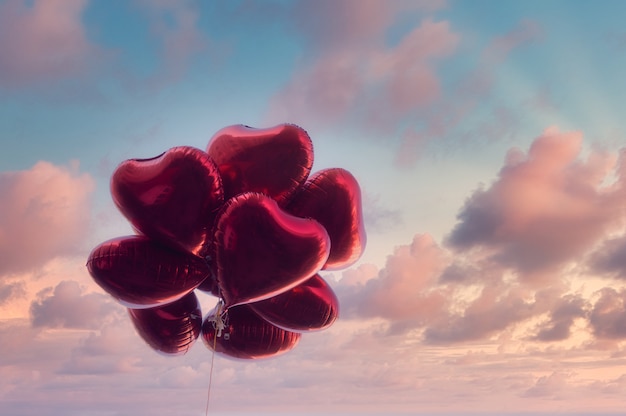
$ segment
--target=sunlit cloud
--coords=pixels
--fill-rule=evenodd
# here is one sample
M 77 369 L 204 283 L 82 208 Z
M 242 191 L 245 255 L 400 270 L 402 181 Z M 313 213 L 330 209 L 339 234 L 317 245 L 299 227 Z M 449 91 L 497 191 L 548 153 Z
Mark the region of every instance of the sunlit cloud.
M 83 250 L 81 243 L 89 234 L 91 210 L 91 194 L 94 189 L 94 182 L 89 174 L 80 172 L 78 163 L 73 163 L 69 166 L 58 166 L 41 161 L 28 170 L 9 172 L 0 172 L 0 192 L 3 196 L 0 206 L 0 252 L 3 256 L 0 265 L 0 277 L 15 273 L 35 270 L 54 257 L 75 254 Z
M 624 219 L 624 213 L 621 208 L 626 197 L 621 181 L 611 186 L 603 186 L 609 175 L 614 173 L 617 159 L 615 155 L 593 150 L 586 160 L 580 160 L 582 137 L 580 133 L 563 133 L 555 129 L 549 129 L 534 141 L 527 155 L 516 149 L 511 150 L 497 180 L 487 189 L 479 189 L 468 198 L 458 216 L 459 221 L 448 237 L 447 242 L 452 249 L 458 252 L 485 250 L 496 263 L 519 272 L 522 279 L 527 280 L 539 276 L 545 278 L 567 263 L 585 254 L 606 235 L 620 225 Z

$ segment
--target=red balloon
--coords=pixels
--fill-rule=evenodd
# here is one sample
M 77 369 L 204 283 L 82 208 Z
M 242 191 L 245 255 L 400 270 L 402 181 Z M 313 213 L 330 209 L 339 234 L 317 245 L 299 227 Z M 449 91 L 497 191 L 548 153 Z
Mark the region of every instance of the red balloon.
M 210 273 L 208 266 L 202 259 L 190 253 L 173 250 L 143 236 L 132 236 L 113 239 L 99 245 L 90 254 L 87 263 L 87 267 L 95 282 L 121 303 L 129 308 L 142 308 L 158 306 L 178 299 L 195 289 Z
M 328 260 L 323 268 L 327 270 L 334 270 L 344 268 L 355 263 L 361 255 L 365 247 L 366 240 L 361 203 L 361 192 L 358 182 L 349 171 L 339 168 L 332 168 L 316 172 L 304 185 L 286 207 L 287 211 L 297 216 L 315 219 L 327 229 L 331 242 L 331 248 Z
M 313 162 L 313 148 L 311 140 L 306 131 L 293 124 L 282 124 L 271 128 L 257 129 L 241 125 L 229 126 L 217 132 L 211 139 L 206 150 L 216 163 L 221 174 L 226 199 L 245 192 L 259 192 L 270 196 L 281 204 L 285 203 L 295 190 L 305 182 L 311 170 Z
M 269 322 L 286 330 L 300 332 L 325 329 L 334 323 L 337 318 L 339 309 L 339 302 L 332 289 L 322 277 L 316 274 L 301 284 L 285 292 L 265 300 L 248 304 L 254 311 Z
M 200 334 L 202 323 L 202 316 L 200 304 L 193 291 L 183 297 L 171 303 L 159 307 L 143 309 L 128 309 L 129 315 L 137 331 L 144 341 L 156 351 L 173 355 L 181 355 L 186 353 L 194 343 Z
M 258 193 L 245 193 L 231 199 L 225 205 L 225 209 L 216 222 L 215 247 L 217 266 L 217 279 L 221 294 L 227 307 L 256 301 L 268 298 L 285 291 L 301 283 L 318 272 L 326 261 L 330 248 L 330 243 L 326 230 L 315 220 L 295 217 L 282 210 L 273 199 Z
M 129 159 L 118 166 L 111 179 L 111 191 L 114 202 L 135 228 L 141 233 L 166 244 L 173 244 L 195 254 L 201 254 L 205 242 L 212 229 L 213 223 L 218 211 L 224 200 L 220 177 L 216 165 L 204 151 L 195 148 L 182 146 L 173 148 L 159 156 L 151 159 Z
M 267 322 L 246 305 L 239 305 L 228 309 L 224 318 L 224 327 L 222 331 L 218 331 L 216 321 L 217 315 L 215 310 L 208 314 L 203 323 L 202 330 L 202 337 L 205 345 L 210 349 L 229 358 L 244 359 L 257 359 L 275 356 L 286 352 L 295 347 L 301 338 L 301 334 L 284 330 Z

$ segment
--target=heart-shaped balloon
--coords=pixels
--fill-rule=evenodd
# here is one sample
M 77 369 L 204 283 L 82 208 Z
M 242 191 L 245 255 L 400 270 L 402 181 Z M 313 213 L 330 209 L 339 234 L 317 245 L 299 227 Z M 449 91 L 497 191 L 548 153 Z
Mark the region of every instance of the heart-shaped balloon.
M 190 252 L 201 255 L 208 235 L 211 233 L 215 217 L 224 200 L 220 177 L 216 165 L 206 153 L 196 148 L 182 146 L 172 148 L 161 155 L 151 159 L 131 159 L 120 164 L 113 174 L 111 181 L 111 191 L 114 202 L 135 228 L 141 233 L 166 244 L 173 244 Z
M 274 325 L 286 330 L 300 332 L 326 329 L 337 319 L 339 308 L 339 302 L 332 289 L 322 277 L 317 274 L 301 284 L 287 291 L 265 300 L 248 304 L 252 309 L 263 318 Z
M 222 214 L 218 217 L 215 235 L 215 249 L 217 265 L 217 279 L 220 291 L 227 307 L 265 299 L 287 290 L 301 283 L 319 271 L 327 259 L 330 248 L 330 243 L 326 229 L 315 220 L 296 217 L 282 210 L 274 200 L 265 195 L 257 193 L 243 193 L 228 201 Z
M 129 315 L 137 331 L 147 344 L 155 350 L 166 354 L 177 355 L 185 354 L 194 343 L 200 334 L 202 323 L 202 316 L 200 304 L 194 292 L 190 292 L 183 297 L 171 303 L 159 307 L 142 309 L 128 309 Z
M 301 338 L 301 334 L 284 330 L 267 322 L 246 305 L 239 305 L 228 309 L 227 314 L 218 316 L 217 308 L 210 312 L 204 320 L 202 327 L 202 337 L 205 345 L 210 349 L 229 358 L 242 359 L 257 359 L 275 356 L 286 352 L 294 348 Z M 218 322 L 222 322 L 224 326 L 221 330 Z
M 229 126 L 217 132 L 211 139 L 206 151 L 216 163 L 221 175 L 226 199 L 245 192 L 258 192 L 266 194 L 281 204 L 285 203 L 298 187 L 305 182 L 311 170 L 313 162 L 313 149 L 311 140 L 306 131 L 292 124 L 282 124 L 271 128 L 257 129 L 241 125 Z
M 333 168 L 319 171 L 310 178 L 287 205 L 286 210 L 297 216 L 312 218 L 324 226 L 328 233 L 331 241 L 331 248 L 328 260 L 323 268 L 327 270 L 342 269 L 355 263 L 361 255 L 365 247 L 366 241 L 361 202 L 361 192 L 358 182 L 351 173 L 344 169 L 338 168 Z
M 87 267 L 95 282 L 121 303 L 130 308 L 140 308 L 153 307 L 172 302 L 192 291 L 211 274 L 204 260 L 190 253 L 173 250 L 152 240 L 145 236 L 130 236 L 113 239 L 100 244 L 90 253 L 87 263 Z

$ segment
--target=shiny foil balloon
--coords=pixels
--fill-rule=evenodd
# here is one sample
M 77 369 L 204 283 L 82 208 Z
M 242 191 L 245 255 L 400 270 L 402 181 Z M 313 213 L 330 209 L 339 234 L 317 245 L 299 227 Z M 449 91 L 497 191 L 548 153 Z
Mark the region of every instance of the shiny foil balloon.
M 333 168 L 320 171 L 313 175 L 287 205 L 286 210 L 297 216 L 312 218 L 324 226 L 328 233 L 331 241 L 331 248 L 328 260 L 324 266 L 325 270 L 334 270 L 344 268 L 353 264 L 357 261 L 365 248 L 366 240 L 361 203 L 361 192 L 357 181 L 352 174 L 342 168 Z
M 155 350 L 166 354 L 177 355 L 185 354 L 195 342 L 200 333 L 202 324 L 202 316 L 200 304 L 195 294 L 191 292 L 183 297 L 171 303 L 159 307 L 142 309 L 128 309 L 129 315 L 137 331 L 147 344 Z
M 257 129 L 241 125 L 227 127 L 217 132 L 211 139 L 206 151 L 216 163 L 221 175 L 226 199 L 245 192 L 258 192 L 266 194 L 281 204 L 285 203 L 295 190 L 305 182 L 311 170 L 313 162 L 313 149 L 311 140 L 306 131 L 292 124 L 282 124 L 271 128 Z
M 202 328 L 202 337 L 205 345 L 210 349 L 229 358 L 244 359 L 255 359 L 266 358 L 282 354 L 294 348 L 301 338 L 301 334 L 284 330 L 267 322 L 245 304 L 229 308 L 224 323 L 224 328 L 217 338 L 216 319 L 216 310 L 210 312 L 204 320 Z
M 325 329 L 334 323 L 338 316 L 339 308 L 339 302 L 332 289 L 322 277 L 316 274 L 301 284 L 287 291 L 265 300 L 248 304 L 254 311 L 269 322 L 283 329 L 300 332 Z
M 99 245 L 90 254 L 87 263 L 87 267 L 95 282 L 121 303 L 129 308 L 141 308 L 152 307 L 171 302 L 180 298 L 193 290 L 210 275 L 209 269 L 204 260 L 190 253 L 175 251 L 144 236 L 131 236 L 113 239 Z
M 201 254 L 205 242 L 212 229 L 215 217 L 224 200 L 220 177 L 216 165 L 206 153 L 193 147 L 175 147 L 157 157 L 150 159 L 132 159 L 121 163 L 114 173 L 111 180 L 111 191 L 114 202 L 131 223 L 140 233 L 167 244 L 172 244 L 195 254 Z
M 215 237 L 215 252 L 217 264 L 217 279 L 220 291 L 227 307 L 239 304 L 252 302 L 268 298 L 285 291 L 303 282 L 318 272 L 327 260 L 330 247 L 330 242 L 326 230 L 315 220 L 296 217 L 282 210 L 273 199 L 259 193 L 245 193 L 233 198 L 226 203 L 226 208 L 218 219 Z

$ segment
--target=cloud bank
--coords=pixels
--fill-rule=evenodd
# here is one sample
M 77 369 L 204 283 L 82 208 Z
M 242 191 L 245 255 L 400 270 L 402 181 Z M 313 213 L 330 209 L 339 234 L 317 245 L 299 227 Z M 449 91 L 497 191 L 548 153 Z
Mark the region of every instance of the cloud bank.
M 487 187 L 480 187 L 469 196 L 459 211 L 458 221 L 441 246 L 428 235 L 416 235 L 411 245 L 397 247 L 381 270 L 361 269 L 348 272 L 338 285 L 344 316 L 355 319 L 378 317 L 388 321 L 388 333 L 419 331 L 421 341 L 427 344 L 451 344 L 475 341 L 486 341 L 515 333 L 516 339 L 545 343 L 571 340 L 575 332 L 584 332 L 588 340 L 626 340 L 624 321 L 626 310 L 624 290 L 611 287 L 623 280 L 626 271 L 623 259 L 626 221 L 626 198 L 625 151 L 614 152 L 593 148 L 584 153 L 582 134 L 550 128 L 534 140 L 527 153 L 519 149 L 510 150 L 495 181 Z

